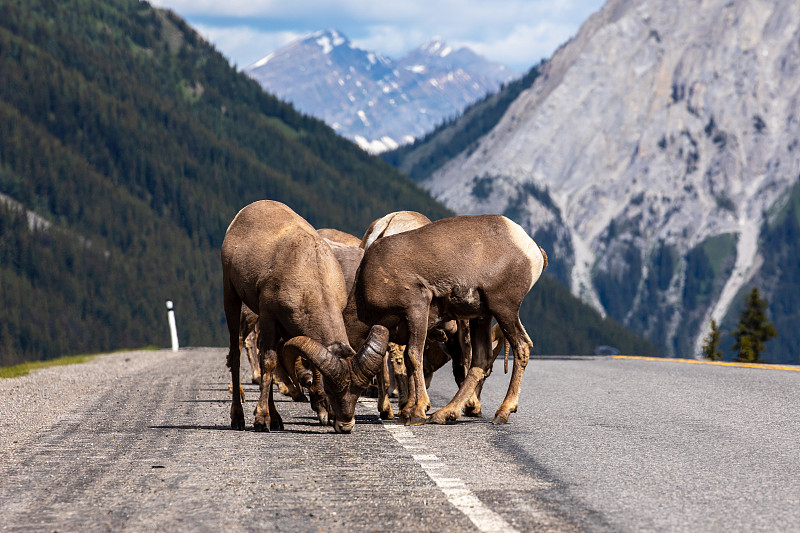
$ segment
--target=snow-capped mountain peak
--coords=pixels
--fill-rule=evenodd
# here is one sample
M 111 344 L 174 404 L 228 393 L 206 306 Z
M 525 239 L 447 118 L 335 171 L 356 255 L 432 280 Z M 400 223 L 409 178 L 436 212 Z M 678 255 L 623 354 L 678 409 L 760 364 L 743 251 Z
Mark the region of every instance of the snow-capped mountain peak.
M 455 51 L 439 38 L 435 38 L 396 61 L 375 52 L 356 48 L 344 34 L 336 30 L 324 30 L 295 41 L 243 70 L 269 91 L 294 104 L 299 110 L 322 119 L 344 136 L 352 139 L 366 150 L 375 153 L 394 148 L 428 132 L 445 120 L 457 115 L 469 104 L 498 89 L 501 84 L 514 78 L 516 74 L 504 66 L 491 62 L 464 48 Z
M 454 50 L 449 46 L 439 37 L 436 37 L 421 46 L 420 50 L 424 52 L 432 55 L 436 55 L 443 58 L 450 54 Z
M 321 48 L 323 53 L 326 54 L 330 53 L 334 48 L 345 44 L 350 45 L 349 41 L 336 30 L 329 30 L 317 32 L 311 36 Z

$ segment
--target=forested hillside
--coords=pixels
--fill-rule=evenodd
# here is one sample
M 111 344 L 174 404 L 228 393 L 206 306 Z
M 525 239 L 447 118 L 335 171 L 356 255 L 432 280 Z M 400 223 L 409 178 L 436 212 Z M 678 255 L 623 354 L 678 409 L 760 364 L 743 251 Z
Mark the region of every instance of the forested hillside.
M 169 344 L 164 300 L 174 300 L 181 345 L 226 345 L 218 251 L 228 223 L 242 206 L 265 197 L 287 203 L 316 227 L 335 227 L 360 236 L 373 219 L 400 208 L 421 211 L 434 220 L 451 214 L 405 176 L 336 134 L 321 122 L 301 114 L 260 89 L 259 85 L 234 69 L 178 17 L 137 0 L 79 0 L 68 2 L 37 0 L 0 0 L 0 302 L 0 364 L 79 353 Z M 648 348 L 617 325 L 601 328 L 608 339 L 585 335 L 589 324 L 602 324 L 597 314 L 588 314 L 563 291 L 556 308 L 568 299 L 572 316 L 556 317 L 542 308 L 543 298 L 528 300 L 537 309 L 525 320 L 540 350 L 549 350 L 542 337 L 537 339 L 538 323 L 556 322 L 566 341 L 592 349 L 595 343 L 617 343 L 624 349 Z
M 0 7 L 0 191 L 53 224 L 50 228 L 27 232 L 25 217 L 15 208 L 3 203 L 0 272 L 2 363 L 73 353 L 162 343 L 167 337 L 164 299 L 175 299 L 182 344 L 224 344 L 218 251 L 226 226 L 241 207 L 256 199 L 271 198 L 286 202 L 316 226 L 332 226 L 360 234 L 373 218 L 400 208 L 416 209 L 436 219 L 449 213 L 401 175 L 334 134 L 325 124 L 296 113 L 240 74 L 177 17 L 135 0 L 55 2 L 1 1 Z

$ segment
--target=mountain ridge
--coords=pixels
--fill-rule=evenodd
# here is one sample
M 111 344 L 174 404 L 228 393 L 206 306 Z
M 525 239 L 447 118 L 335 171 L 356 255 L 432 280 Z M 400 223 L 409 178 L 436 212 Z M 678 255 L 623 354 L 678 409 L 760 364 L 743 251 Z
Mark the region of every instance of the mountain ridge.
M 541 69 L 540 76 L 512 102 L 501 119 L 476 142 L 421 182 L 434 196 L 459 213 L 499 212 L 511 215 L 546 248 L 562 281 L 586 302 L 652 339 L 670 356 L 696 356 L 711 317 L 731 328 L 743 292 L 752 284 L 763 282 L 761 272 L 774 250 L 764 247 L 764 226 L 770 224 L 768 213 L 778 212 L 800 176 L 799 121 L 794 109 L 798 99 L 800 7 L 789 1 L 730 2 L 719 0 L 698 5 L 688 2 L 609 0 Z M 766 347 L 773 361 L 796 361 L 800 338 L 788 330 Z M 767 297 L 779 296 L 775 282 Z
M 0 365 L 61 356 L 170 344 L 164 301 L 174 301 L 180 346 L 225 346 L 228 341 L 222 306 L 220 247 L 227 226 L 242 206 L 266 198 L 284 202 L 316 227 L 334 227 L 360 236 L 373 220 L 395 210 L 416 210 L 434 220 L 454 214 L 405 176 L 336 133 L 325 123 L 296 111 L 230 65 L 227 60 L 176 15 L 138 0 L 83 0 L 74 4 L 41 0 L 0 0 L 0 191 L 0 332 Z M 536 341 L 536 349 L 590 353 L 597 344 L 616 344 L 629 351 L 654 351 L 650 344 L 582 305 L 553 279 L 544 275 L 524 305 L 523 320 Z
M 434 38 L 397 60 L 354 46 L 339 30 L 321 30 L 291 43 L 244 68 L 244 72 L 260 83 L 264 89 L 290 102 L 303 112 L 323 120 L 344 136 L 355 141 L 365 150 L 377 153 L 405 144 L 429 131 L 441 122 L 460 113 L 464 107 L 512 80 L 516 75 L 508 68 L 485 59 L 466 48 L 453 49 L 439 38 Z

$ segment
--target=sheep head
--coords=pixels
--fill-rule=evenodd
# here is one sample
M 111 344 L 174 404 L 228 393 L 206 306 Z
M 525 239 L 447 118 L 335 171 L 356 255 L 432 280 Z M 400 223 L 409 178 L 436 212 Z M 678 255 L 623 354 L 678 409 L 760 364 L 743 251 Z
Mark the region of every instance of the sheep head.
M 357 354 L 348 344 L 337 343 L 327 347 L 306 336 L 294 337 L 285 343 L 284 349 L 292 351 L 310 361 L 323 374 L 326 394 L 335 418 L 334 428 L 337 433 L 350 433 L 355 423 L 354 417 L 357 400 L 370 383 L 373 377 L 381 368 L 388 343 L 389 335 L 388 330 L 379 324 L 371 328 L 368 338 Z

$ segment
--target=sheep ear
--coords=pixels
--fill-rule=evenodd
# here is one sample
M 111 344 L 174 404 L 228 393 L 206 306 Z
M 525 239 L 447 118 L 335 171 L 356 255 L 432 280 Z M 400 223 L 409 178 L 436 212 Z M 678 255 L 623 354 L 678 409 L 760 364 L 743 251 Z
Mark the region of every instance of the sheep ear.
M 371 381 L 373 376 L 382 368 L 384 356 L 389 342 L 389 332 L 383 325 L 374 325 L 363 346 L 354 359 L 353 380 L 360 386 L 366 388 Z
M 347 371 L 342 360 L 337 356 L 331 353 L 328 349 L 309 337 L 303 336 L 299 336 L 286 341 L 283 348 L 296 356 L 301 356 L 307 358 L 323 375 L 326 379 L 339 387 L 346 385 Z

